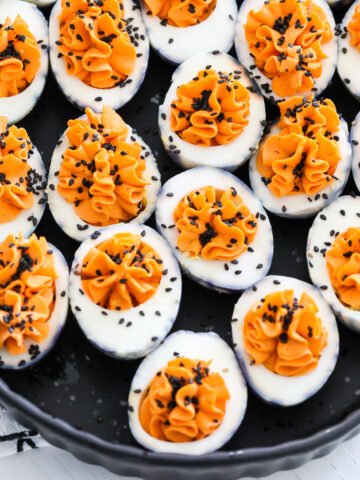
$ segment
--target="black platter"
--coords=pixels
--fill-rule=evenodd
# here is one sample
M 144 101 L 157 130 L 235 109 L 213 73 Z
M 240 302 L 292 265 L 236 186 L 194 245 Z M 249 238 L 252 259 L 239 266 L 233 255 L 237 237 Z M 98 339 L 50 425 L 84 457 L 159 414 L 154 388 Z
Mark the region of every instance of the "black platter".
M 0 372 L 0 400 L 22 422 L 37 430 L 53 444 L 66 449 L 82 460 L 102 465 L 116 473 L 152 479 L 198 479 L 202 478 L 232 480 L 244 475 L 264 475 L 280 469 L 293 468 L 312 458 L 326 454 L 339 443 L 360 431 L 360 337 L 340 324 L 340 354 L 336 369 L 325 386 L 315 396 L 298 406 L 285 409 L 266 405 L 249 390 L 248 409 L 243 423 L 230 442 L 219 452 L 197 458 L 146 452 L 133 440 L 128 427 L 126 401 L 131 380 L 139 361 L 118 361 L 107 357 L 95 349 L 86 339 L 70 313 L 65 329 L 53 351 L 37 366 L 23 372 Z M 149 67 L 144 84 L 134 99 L 120 111 L 126 122 L 135 127 L 156 155 L 161 172 L 163 182 L 180 171 L 165 153 L 160 140 L 157 125 L 158 104 L 166 92 L 174 68 L 151 52 Z M 175 329 L 189 329 L 197 331 L 217 331 L 227 342 L 231 341 L 230 320 L 236 296 L 215 293 L 202 287 L 185 277 L 182 301 Z M 49 166 L 53 149 L 66 127 L 67 119 L 79 117 L 79 111 L 64 98 L 50 73 L 42 98 L 32 113 L 21 122 L 42 154 L 45 163 Z M 312 219 L 297 221 L 284 220 L 270 215 L 275 241 L 275 253 L 270 273 L 286 275 L 309 281 L 305 257 L 306 238 Z M 56 224 L 48 209 L 36 232 L 45 236 L 63 252 L 70 264 L 77 244 L 66 236 Z M 338 109 L 350 124 L 359 110 L 359 105 L 347 92 L 336 75 L 324 95 L 334 100 Z M 235 173 L 248 184 L 248 164 Z M 267 105 L 269 119 L 274 118 L 277 108 Z M 346 189 L 346 193 L 357 191 L 351 178 Z M 343 17 L 344 8 L 335 12 L 338 21 Z

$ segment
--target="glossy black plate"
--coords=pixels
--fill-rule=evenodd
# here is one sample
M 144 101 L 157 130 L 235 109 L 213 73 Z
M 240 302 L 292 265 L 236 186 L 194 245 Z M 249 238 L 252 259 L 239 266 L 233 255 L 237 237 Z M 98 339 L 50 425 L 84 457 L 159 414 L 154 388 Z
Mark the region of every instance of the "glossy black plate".
M 54 350 L 39 365 L 21 373 L 0 372 L 0 399 L 22 422 L 35 428 L 52 443 L 66 449 L 87 462 L 100 464 L 119 474 L 130 475 L 151 479 L 217 478 L 235 479 L 243 475 L 265 475 L 279 469 L 292 468 L 312 458 L 328 453 L 336 444 L 360 431 L 360 337 L 340 324 L 341 346 L 339 360 L 332 376 L 319 393 L 301 405 L 285 409 L 266 405 L 250 392 L 248 408 L 244 422 L 232 439 L 221 451 L 201 458 L 184 457 L 146 452 L 136 444 L 129 431 L 127 420 L 127 399 L 130 382 L 139 362 L 118 361 L 107 357 L 95 349 L 84 337 L 71 314 L 67 324 Z M 165 154 L 158 134 L 157 117 L 158 104 L 168 88 L 173 68 L 151 52 L 149 69 L 144 84 L 136 96 L 120 113 L 129 124 L 135 127 L 157 156 L 163 182 L 180 171 Z M 214 293 L 185 278 L 180 312 L 174 328 L 201 331 L 214 330 L 230 343 L 230 319 L 237 296 Z M 65 129 L 67 120 L 79 116 L 79 112 L 65 100 L 50 73 L 45 90 L 35 110 L 20 124 L 26 127 L 32 140 L 42 153 L 45 163 L 49 165 L 52 153 L 58 139 Z M 275 255 L 270 273 L 292 276 L 309 281 L 305 259 L 305 247 L 308 230 L 312 220 L 290 221 L 270 216 L 275 236 Z M 77 245 L 58 228 L 48 209 L 37 230 L 37 234 L 44 235 L 62 251 L 70 264 Z M 324 95 L 333 99 L 350 125 L 360 106 L 346 91 L 336 76 Z M 235 173 L 248 184 L 248 165 Z M 276 109 L 268 105 L 269 120 L 274 117 Z M 351 178 L 345 192 L 356 191 Z M 336 19 L 341 19 L 344 11 L 339 9 Z

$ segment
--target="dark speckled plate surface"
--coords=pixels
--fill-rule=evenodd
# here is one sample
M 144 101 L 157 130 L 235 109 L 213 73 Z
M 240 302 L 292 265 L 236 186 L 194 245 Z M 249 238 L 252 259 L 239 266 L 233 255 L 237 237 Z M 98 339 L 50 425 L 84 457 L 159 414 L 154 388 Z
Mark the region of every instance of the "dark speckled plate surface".
M 203 478 L 205 474 L 210 478 L 234 479 L 244 475 L 263 475 L 278 469 L 294 467 L 313 457 L 327 453 L 339 441 L 354 434 L 360 427 L 360 337 L 340 324 L 341 346 L 339 359 L 334 373 L 321 391 L 301 405 L 286 409 L 267 406 L 250 392 L 248 408 L 244 422 L 232 439 L 221 451 L 202 459 L 161 455 L 145 452 L 135 443 L 128 429 L 126 400 L 131 379 L 138 365 L 137 361 L 124 362 L 111 359 L 97 351 L 84 337 L 72 315 L 69 315 L 66 327 L 53 351 L 39 365 L 21 373 L 0 372 L 0 398 L 20 420 L 37 428 L 51 442 L 73 452 L 76 456 L 89 462 L 101 464 L 118 473 L 140 476 L 151 479 Z M 164 153 L 158 133 L 157 122 L 158 104 L 168 87 L 173 68 L 152 52 L 145 82 L 135 98 L 120 111 L 126 122 L 135 127 L 157 156 L 163 182 L 180 171 Z M 185 278 L 181 306 L 175 329 L 191 329 L 197 331 L 216 330 L 225 340 L 230 341 L 230 320 L 236 296 L 214 293 Z M 79 116 L 80 112 L 70 105 L 60 92 L 50 74 L 42 98 L 34 110 L 21 124 L 26 128 L 48 167 L 57 140 L 65 129 L 67 120 Z M 292 276 L 309 281 L 305 259 L 305 248 L 308 229 L 313 220 L 289 221 L 270 216 L 275 236 L 275 250 L 273 263 L 270 273 Z M 44 235 L 62 251 L 70 264 L 77 244 L 71 240 L 58 228 L 47 209 L 36 234 Z M 359 104 L 347 93 L 337 77 L 324 94 L 334 100 L 339 110 L 350 124 L 360 108 Z M 246 165 L 235 173 L 248 184 L 248 166 Z M 346 192 L 355 191 L 355 187 L 350 179 Z M 274 107 L 268 107 L 269 118 L 273 118 Z M 336 16 L 340 20 L 344 12 L 340 10 Z

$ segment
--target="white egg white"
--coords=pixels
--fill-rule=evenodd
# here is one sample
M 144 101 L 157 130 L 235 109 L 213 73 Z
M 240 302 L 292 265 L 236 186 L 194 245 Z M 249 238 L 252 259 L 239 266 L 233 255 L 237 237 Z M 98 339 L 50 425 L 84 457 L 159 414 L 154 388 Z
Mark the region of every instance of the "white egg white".
M 29 114 L 39 100 L 44 88 L 48 71 L 48 27 L 47 22 L 43 14 L 35 5 L 19 0 L 0 0 L 0 23 L 4 23 L 8 16 L 13 22 L 18 14 L 26 22 L 31 33 L 36 39 L 40 49 L 40 66 L 33 80 L 25 90 L 16 95 L 8 97 L 0 97 L 0 111 L 2 116 L 7 116 L 9 124 L 14 124 Z
M 173 74 L 171 84 L 163 103 L 159 108 L 159 126 L 161 139 L 168 154 L 179 166 L 186 169 L 198 166 L 206 166 L 222 168 L 228 170 L 233 171 L 245 162 L 257 148 L 265 125 L 266 114 L 264 100 L 257 90 L 244 68 L 232 57 L 224 53 L 206 53 L 191 57 L 179 66 Z M 234 72 L 241 77 L 239 81 L 250 90 L 250 113 L 247 119 L 249 123 L 238 137 L 231 144 L 206 147 L 191 144 L 183 140 L 172 130 L 170 121 L 171 117 L 171 105 L 177 97 L 176 93 L 179 86 L 192 80 L 199 72 L 207 67 L 230 74 Z
M 240 8 L 236 25 L 235 40 L 235 46 L 238 59 L 250 73 L 251 77 L 256 81 L 263 95 L 271 101 L 277 102 L 284 99 L 272 91 L 271 80 L 262 73 L 256 66 L 253 58 L 250 53 L 245 35 L 245 30 L 244 25 L 246 24 L 248 13 L 252 10 L 257 11 L 261 9 L 264 4 L 264 0 L 244 0 Z M 308 97 L 311 93 L 318 97 L 329 84 L 334 74 L 337 61 L 337 37 L 334 36 L 330 41 L 321 45 L 322 50 L 327 57 L 321 61 L 322 65 L 322 75 L 318 78 L 314 78 L 315 90 L 299 93 L 304 97 Z M 331 9 L 325 0 L 314 0 L 312 2 L 322 8 L 327 17 L 333 32 L 335 31 L 335 21 Z
M 360 111 L 352 123 L 352 127 L 350 133 L 350 138 L 352 149 L 352 172 L 354 180 L 358 190 L 360 191 Z
M 73 204 L 66 201 L 58 191 L 57 187 L 59 182 L 58 175 L 62 161 L 62 156 L 70 145 L 69 141 L 65 134 L 66 132 L 61 136 L 53 153 L 48 178 L 47 194 L 49 207 L 55 220 L 63 231 L 72 238 L 80 242 L 99 229 L 99 227 L 91 225 L 83 221 L 76 213 Z M 128 126 L 129 132 L 126 141 L 130 143 L 138 142 L 142 147 L 142 151 L 141 155 L 146 158 L 146 167 L 142 177 L 150 184 L 145 187 L 146 191 L 146 206 L 141 213 L 129 223 L 144 223 L 151 215 L 155 209 L 157 196 L 161 186 L 161 177 L 157 165 L 156 160 L 149 147 L 136 132 Z M 84 115 L 79 118 L 85 119 L 88 118 Z
M 341 7 L 346 5 L 350 3 L 351 3 L 352 0 L 327 0 L 327 3 L 332 7 Z
M 85 335 L 92 344 L 105 354 L 118 359 L 135 359 L 145 356 L 157 347 L 169 332 L 176 319 L 180 303 L 182 287 L 181 273 L 176 260 L 170 249 L 164 240 L 156 231 L 149 227 L 132 223 L 115 225 L 98 231 L 96 235 L 89 236 L 80 246 L 75 254 L 71 270 L 69 287 L 70 303 L 72 311 Z M 128 233 L 142 236 L 143 241 L 155 249 L 163 261 L 163 274 L 156 292 L 149 300 L 138 306 L 127 310 L 119 311 L 105 309 L 97 305 L 83 292 L 81 277 L 79 273 L 85 256 L 91 248 L 108 239 L 118 233 Z
M 351 36 L 347 29 L 348 24 L 352 19 L 356 6 L 359 4 L 360 0 L 357 0 L 350 6 L 341 23 L 339 26 L 338 44 L 339 50 L 337 67 L 338 73 L 343 83 L 348 90 L 356 99 L 360 101 L 360 88 L 359 84 L 360 66 L 360 53 L 356 46 L 350 45 Z
M 227 293 L 232 293 L 243 290 L 258 281 L 266 275 L 271 265 L 273 253 L 273 236 L 270 222 L 260 202 L 243 182 L 227 171 L 208 167 L 198 167 L 178 174 L 165 183 L 159 195 L 156 210 L 156 220 L 157 228 L 171 246 L 184 272 L 197 282 L 206 287 Z M 233 186 L 251 212 L 257 218 L 258 230 L 252 243 L 248 244 L 250 248 L 236 259 L 231 261 L 215 260 L 206 260 L 201 257 L 192 257 L 187 253 L 182 252 L 176 247 L 179 234 L 174 221 L 174 210 L 183 197 L 195 190 L 207 186 L 213 186 L 218 189 L 227 190 Z
M 25 0 L 32 3 L 33 3 L 39 7 L 46 7 L 53 4 L 56 0 Z
M 0 368 L 18 370 L 32 366 L 37 363 L 45 357 L 55 345 L 61 333 L 67 319 L 68 307 L 68 295 L 69 271 L 67 263 L 61 252 L 53 245 L 48 242 L 49 248 L 53 252 L 55 263 L 55 269 L 58 276 L 55 280 L 55 292 L 56 298 L 53 310 L 50 317 L 47 322 L 50 327 L 49 333 L 44 342 L 38 343 L 31 339 L 26 338 L 24 342 L 27 348 L 27 352 L 16 355 L 9 354 L 5 345 L 0 351 Z
M 347 182 L 351 167 L 351 147 L 349 140 L 348 126 L 345 120 L 341 119 L 340 129 L 336 134 L 339 138 L 338 142 L 340 149 L 341 159 L 338 164 L 334 174 L 338 180 L 334 180 L 330 185 L 311 197 L 305 194 L 292 195 L 281 197 L 276 197 L 264 183 L 261 175 L 257 168 L 256 162 L 257 154 L 253 156 L 249 163 L 249 173 L 251 186 L 255 194 L 261 201 L 264 207 L 269 211 L 279 216 L 287 218 L 305 218 L 315 214 L 324 207 L 336 199 L 342 192 Z M 276 124 L 272 126 L 268 135 L 264 137 L 263 143 L 271 136 L 278 133 L 280 131 Z
M 339 348 L 339 335 L 336 320 L 331 310 L 320 294 L 317 288 L 307 283 L 297 279 L 283 276 L 276 276 L 270 275 L 242 294 L 235 306 L 232 321 L 232 334 L 235 351 L 244 375 L 249 385 L 257 395 L 267 402 L 281 406 L 293 406 L 306 400 L 316 393 L 326 382 L 334 369 L 337 360 Z M 318 314 L 328 333 L 328 343 L 322 352 L 317 367 L 310 373 L 303 375 L 291 377 L 276 374 L 271 371 L 261 364 L 252 364 L 252 358 L 245 350 L 244 345 L 243 324 L 245 316 L 252 306 L 262 298 L 273 292 L 287 290 L 292 289 L 299 300 L 304 292 L 311 296 L 319 310 Z
M 224 445 L 233 435 L 239 427 L 245 414 L 247 403 L 247 388 L 233 351 L 217 334 L 212 332 L 204 333 L 195 333 L 191 331 L 177 331 L 169 336 L 159 347 L 142 361 L 134 376 L 130 389 L 128 402 L 129 406 L 129 423 L 130 429 L 136 441 L 148 449 L 159 452 L 192 455 L 199 455 L 215 451 Z M 205 361 L 211 360 L 210 371 L 219 373 L 224 380 L 231 398 L 226 402 L 226 408 L 223 420 L 219 427 L 209 436 L 197 441 L 178 443 L 168 442 L 156 439 L 147 433 L 143 428 L 139 419 L 139 413 L 142 397 L 157 372 L 176 357 L 183 357 Z
M 21 233 L 25 239 L 28 237 L 34 232 L 44 213 L 46 205 L 46 197 L 44 185 L 46 185 L 46 169 L 39 152 L 34 145 L 32 149 L 33 153 L 29 155 L 27 162 L 31 168 L 40 176 L 37 180 L 37 184 L 34 184 L 34 188 L 38 193 L 37 195 L 33 194 L 34 201 L 33 206 L 29 209 L 23 209 L 17 217 L 10 222 L 4 223 L 0 223 L 0 243 L 8 236 L 9 232 L 16 236 L 17 236 Z M 35 189 L 38 185 L 39 189 Z M 29 174 L 33 177 L 33 174 Z
M 237 7 L 236 0 L 218 0 L 215 8 L 209 17 L 202 22 L 196 25 L 188 27 L 177 27 L 166 24 L 158 17 L 149 15 L 148 10 L 143 1 L 142 2 L 143 18 L 151 45 L 161 57 L 170 62 L 176 64 L 180 64 L 192 56 L 202 53 L 213 51 L 228 52 L 231 48 L 233 44 L 237 11 Z
M 142 17 L 140 9 L 135 7 L 133 0 L 123 0 L 125 11 L 125 21 L 127 21 L 127 28 L 135 31 L 129 35 L 133 38 L 132 44 L 136 47 L 137 56 L 134 70 L 123 83 L 119 86 L 107 89 L 103 89 L 95 88 L 86 84 L 74 75 L 69 75 L 66 69 L 65 59 L 58 56 L 59 52 L 56 43 L 59 39 L 59 22 L 58 18 L 61 12 L 61 0 L 57 0 L 52 9 L 49 21 L 50 37 L 50 61 L 52 70 L 56 80 L 67 99 L 81 110 L 89 107 L 97 112 L 101 112 L 104 105 L 109 105 L 115 110 L 120 108 L 129 101 L 136 94 L 144 79 L 148 64 L 149 50 L 149 43 Z
M 319 290 L 324 298 L 331 307 L 339 319 L 355 331 L 360 332 L 360 311 L 354 310 L 345 306 L 338 298 L 332 285 L 327 267 L 325 255 L 327 250 L 329 250 L 333 244 L 338 233 L 343 233 L 349 228 L 355 228 L 360 227 L 360 196 L 354 197 L 348 195 L 341 197 L 323 210 L 317 215 L 309 231 L 307 245 L 307 258 L 309 273 L 312 281 Z

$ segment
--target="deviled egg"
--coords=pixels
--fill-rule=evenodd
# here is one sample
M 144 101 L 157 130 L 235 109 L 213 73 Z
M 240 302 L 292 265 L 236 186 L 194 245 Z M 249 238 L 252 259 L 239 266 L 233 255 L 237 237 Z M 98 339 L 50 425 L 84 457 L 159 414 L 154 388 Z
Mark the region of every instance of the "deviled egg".
M 201 285 L 223 292 L 233 293 L 247 288 L 265 276 L 271 265 L 273 253 L 273 236 L 270 222 L 260 202 L 246 185 L 232 174 L 223 170 L 207 167 L 199 167 L 184 172 L 173 177 L 163 186 L 158 198 L 156 210 L 156 221 L 158 229 L 171 246 L 184 272 Z
M 0 69 L 0 113 L 7 118 L 10 124 L 16 123 L 28 114 L 34 107 L 42 93 L 44 88 L 48 70 L 48 29 L 47 22 L 43 14 L 35 5 L 19 0 L 1 0 L 0 5 L 0 35 L 2 39 L 2 51 L 0 55 L 1 64 Z
M 13 235 L 18 236 L 22 233 L 25 238 L 29 237 L 34 231 L 43 215 L 46 204 L 45 188 L 46 184 L 46 170 L 39 152 L 32 143 L 25 129 L 13 125 L 7 129 L 7 117 L 0 117 L 0 242 L 4 241 L 11 230 Z
M 263 95 L 271 101 L 277 101 L 300 95 L 307 97 L 311 94 L 319 95 L 329 84 L 333 76 L 337 61 L 337 40 L 335 36 L 335 20 L 326 0 L 244 0 L 239 10 L 235 38 L 236 51 L 240 62 L 251 72 L 252 76 L 260 88 Z
M 245 414 L 247 402 L 247 388 L 234 354 L 230 347 L 215 333 L 195 333 L 191 331 L 177 331 L 168 337 L 163 344 L 143 360 L 135 374 L 131 385 L 128 402 L 129 420 L 130 429 L 136 441 L 149 450 L 160 452 L 193 455 L 199 455 L 217 450 L 229 440 L 239 427 Z
M 342 21 L 339 27 L 339 52 L 337 69 L 340 77 L 347 89 L 360 101 L 360 89 L 359 85 L 360 63 L 360 1 L 356 0 L 349 8 Z
M 46 7 L 53 4 L 57 0 L 26 0 L 26 1 L 33 3 L 39 7 Z
M 312 98 L 295 97 L 279 103 L 280 113 L 280 121 L 271 127 L 269 133 L 261 143 L 258 154 L 253 156 L 250 162 L 250 182 L 255 195 L 260 199 L 266 209 L 279 216 L 293 218 L 302 218 L 311 216 L 338 197 L 342 192 L 347 181 L 351 166 L 351 148 L 348 138 L 348 128 L 346 122 L 339 115 L 333 102 L 328 99 L 315 100 Z
M 72 310 L 80 326 L 88 340 L 101 351 L 114 358 L 133 359 L 147 355 L 161 343 L 170 330 L 176 319 L 181 297 L 181 275 L 176 259 L 162 237 L 154 230 L 149 227 L 132 223 L 115 225 L 94 233 L 83 242 L 75 253 L 70 276 L 70 302 Z
M 77 119 L 68 121 L 68 128 L 58 142 L 52 157 L 47 190 L 49 207 L 56 221 L 66 234 L 78 241 L 82 241 L 101 227 L 124 222 L 144 223 L 155 209 L 157 195 L 161 185 L 160 176 L 155 159 L 149 148 L 143 141 L 121 118 L 111 107 L 104 106 L 102 114 L 97 114 L 87 107 L 85 115 Z
M 171 84 L 164 101 L 159 110 L 159 126 L 161 138 L 165 148 L 170 157 L 183 168 L 191 168 L 195 166 L 208 166 L 234 170 L 246 161 L 257 148 L 264 128 L 266 115 L 264 101 L 243 67 L 232 57 L 224 53 L 206 53 L 194 56 L 179 66 L 173 75 Z
M 173 63 L 178 64 L 197 54 L 213 51 L 228 52 L 233 44 L 237 11 L 236 0 L 187 0 L 180 2 L 176 0 L 142 0 L 142 5 L 144 22 L 149 36 L 150 43 L 160 56 Z
M 352 147 L 352 171 L 354 180 L 358 190 L 360 191 L 360 111 L 352 123 L 352 127 L 350 133 L 350 139 Z
M 360 284 L 359 280 L 360 274 L 360 197 L 342 196 L 317 215 L 309 232 L 307 246 L 307 260 L 311 279 L 335 313 L 344 323 L 354 330 L 360 332 Z
M 10 234 L 0 245 L 0 368 L 9 369 L 21 369 L 34 364 L 42 359 L 51 349 L 55 344 L 67 319 L 68 301 L 68 287 L 69 273 L 66 261 L 60 251 L 46 241 L 45 237 L 38 237 L 34 234 L 27 239 L 21 236 L 17 237 Z
M 339 348 L 339 335 L 335 318 L 330 308 L 314 286 L 294 278 L 279 276 L 269 276 L 243 293 L 235 306 L 232 321 L 232 333 L 235 351 L 238 358 L 244 375 L 250 387 L 265 401 L 280 406 L 291 406 L 301 403 L 316 393 L 326 382 L 334 369 L 337 360 Z
M 149 43 L 141 13 L 132 0 L 109 0 L 90 2 L 86 0 L 57 0 L 52 10 L 49 22 L 50 32 L 50 60 L 53 73 L 61 89 L 68 100 L 83 111 L 87 106 L 100 113 L 104 105 L 109 105 L 116 110 L 123 106 L 136 94 L 144 79 L 148 63 L 149 51 Z

